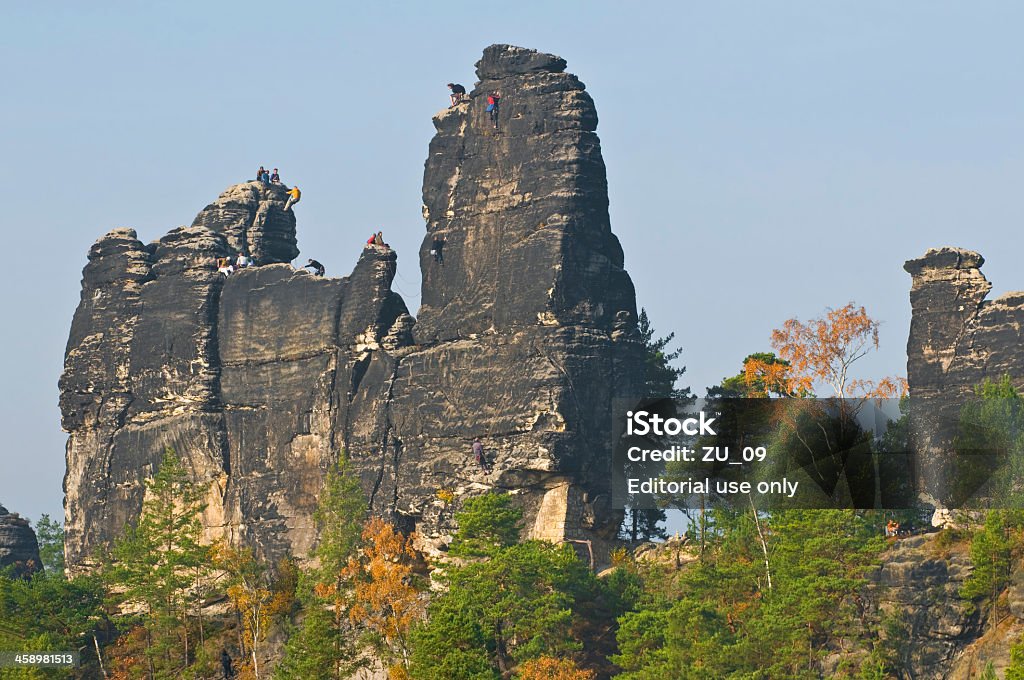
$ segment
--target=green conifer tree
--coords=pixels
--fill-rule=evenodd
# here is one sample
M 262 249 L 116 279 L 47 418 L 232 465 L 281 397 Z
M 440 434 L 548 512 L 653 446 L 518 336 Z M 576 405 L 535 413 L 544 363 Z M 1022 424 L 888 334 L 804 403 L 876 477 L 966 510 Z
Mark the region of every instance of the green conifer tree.
M 146 495 L 138 522 L 114 543 L 104 574 L 111 602 L 121 611 L 119 621 L 123 628 L 141 624 L 145 634 L 146 675 L 151 679 L 178 678 L 191 665 L 197 650 L 196 631 L 202 627 L 199 600 L 203 594 L 195 585 L 207 577 L 210 563 L 210 548 L 200 542 L 202 532 L 201 515 L 204 508 L 201 491 L 192 483 L 187 472 L 173 449 L 167 448 L 156 475 L 146 483 Z
M 62 523 L 52 520 L 48 514 L 42 514 L 35 526 L 35 531 L 39 547 L 40 558 L 44 568 L 48 574 L 63 576 L 65 564 L 64 559 L 64 531 Z
M 274 677 L 280 680 L 344 679 L 360 668 L 364 660 L 359 658 L 355 632 L 349 622 L 350 584 L 345 575 L 345 569 L 360 543 L 362 527 L 367 515 L 367 505 L 358 479 L 343 458 L 336 467 L 328 472 L 314 517 L 318 531 L 318 541 L 311 554 L 316 567 L 302 574 L 299 585 L 299 596 L 302 606 L 301 619 L 286 645 L 284 658 L 275 670 Z

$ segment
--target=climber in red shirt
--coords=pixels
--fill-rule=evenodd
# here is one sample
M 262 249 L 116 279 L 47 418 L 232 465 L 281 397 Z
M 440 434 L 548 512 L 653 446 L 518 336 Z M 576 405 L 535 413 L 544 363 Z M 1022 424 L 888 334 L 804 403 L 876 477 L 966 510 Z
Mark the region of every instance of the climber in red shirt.
M 487 98 L 487 104 L 486 111 L 489 115 L 494 129 L 498 130 L 498 118 L 501 95 L 499 91 L 493 91 Z

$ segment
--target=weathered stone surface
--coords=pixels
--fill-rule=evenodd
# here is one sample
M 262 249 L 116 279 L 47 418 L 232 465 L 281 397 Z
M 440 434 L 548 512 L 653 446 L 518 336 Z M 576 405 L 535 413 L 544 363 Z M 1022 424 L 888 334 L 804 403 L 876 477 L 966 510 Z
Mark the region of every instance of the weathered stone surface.
M 10 513 L 4 506 L 0 504 L 0 571 L 11 567 L 15 576 L 28 576 L 42 568 L 42 564 L 40 558 L 36 536 L 28 521 L 14 513 Z
M 964 399 L 985 379 L 997 380 L 1007 374 L 1019 389 L 1024 387 L 1024 353 L 1020 352 L 1024 338 L 1024 292 L 1008 293 L 994 300 L 986 299 L 992 287 L 980 270 L 985 258 L 974 251 L 945 247 L 930 250 L 921 258 L 908 261 L 904 267 L 912 276 L 911 300 L 912 318 L 907 348 L 909 392 L 911 399 L 913 433 L 922 453 L 921 477 L 935 497 L 941 499 L 946 481 L 937 476 L 941 466 L 932 465 L 933 456 L 940 456 L 946 451 Z
M 259 264 L 289 262 L 298 255 L 295 228 L 295 216 L 293 210 L 284 211 L 284 206 L 288 198 L 286 186 L 254 181 L 230 187 L 214 202 L 201 211 L 192 222 L 192 227 L 205 227 L 223 236 L 228 246 L 235 254 L 242 252 L 251 257 Z
M 592 99 L 575 76 L 563 72 L 563 59 L 507 46 L 491 46 L 477 65 L 479 81 L 468 102 L 434 116 L 436 131 L 425 168 L 423 199 L 428 232 L 420 249 L 424 293 L 416 327 L 416 337 L 424 343 L 525 326 L 574 324 L 609 329 L 620 310 L 636 317 L 635 298 L 631 282 L 623 267 L 623 253 L 609 225 L 606 175 L 596 130 L 597 116 Z M 486 112 L 486 95 L 496 90 L 502 93 L 498 127 L 495 131 Z M 443 265 L 435 264 L 429 252 L 436 237 L 445 240 Z
M 205 523 L 209 535 L 245 542 L 271 558 L 289 552 L 303 557 L 315 541 L 312 514 L 325 470 L 345 452 L 356 467 L 374 511 L 417 527 L 424 548 L 442 550 L 450 537 L 452 509 L 441 489 L 461 498 L 495 488 L 510 490 L 526 511 L 529 535 L 552 539 L 607 537 L 618 527 L 610 496 L 611 399 L 636 395 L 642 360 L 633 290 L 617 240 L 610 230 L 606 181 L 592 100 L 560 58 L 509 46 L 491 46 L 478 66 L 481 79 L 471 102 L 437 114 L 422 188 L 427 231 L 420 254 L 424 303 L 415 321 L 391 285 L 398 259 L 389 249 L 367 246 L 349 278 L 318 278 L 282 263 L 296 256 L 293 214 L 283 212 L 283 189 L 252 182 L 229 188 L 192 223 L 145 247 L 131 230 L 114 230 L 90 251 L 61 381 L 63 425 L 69 431 L 67 480 L 67 562 L 79 566 L 138 514 L 147 477 L 167 446 L 173 446 L 208 493 Z M 262 265 L 224 278 L 211 266 L 215 257 L 245 251 Z M 498 133 L 492 129 L 480 95 L 497 88 L 504 94 Z M 472 459 L 471 441 L 481 436 L 495 470 L 485 476 Z M 435 236 L 446 238 L 443 264 L 429 253 Z
M 923 257 L 906 262 L 905 269 L 912 275 L 911 301 L 912 317 L 907 349 L 912 433 L 920 458 L 919 475 L 933 497 L 947 503 L 951 498 L 949 479 L 944 479 L 941 472 L 950 468 L 939 464 L 949 453 L 962 405 L 975 387 L 987 379 L 998 380 L 1007 375 L 1018 389 L 1024 389 L 1024 292 L 1008 293 L 990 301 L 987 297 L 993 286 L 980 271 L 985 259 L 974 251 L 946 247 L 929 250 Z M 895 608 L 905 610 L 912 625 L 910 635 L 915 677 L 962 679 L 978 677 L 990 661 L 999 674 L 1009 664 L 1009 650 L 1024 630 L 1024 570 L 1015 563 L 1009 587 L 1000 600 L 1011 613 L 966 609 L 956 594 L 972 567 L 963 549 L 941 558 L 927 545 L 900 541 L 894 554 L 902 559 L 891 558 L 880 575 L 880 582 L 888 582 L 894 595 L 887 597 Z M 934 520 L 948 525 L 958 514 L 940 508 Z
M 867 593 L 874 627 L 892 632 L 882 621 L 889 619 L 906 638 L 904 658 L 900 659 L 901 667 L 917 678 L 949 678 L 950 668 L 959 663 L 964 647 L 982 634 L 983 618 L 978 610 L 960 597 L 960 590 L 972 569 L 965 545 L 961 543 L 950 549 L 940 549 L 936 543 L 937 533 L 896 540 L 883 556 L 881 565 L 868 576 L 874 584 Z

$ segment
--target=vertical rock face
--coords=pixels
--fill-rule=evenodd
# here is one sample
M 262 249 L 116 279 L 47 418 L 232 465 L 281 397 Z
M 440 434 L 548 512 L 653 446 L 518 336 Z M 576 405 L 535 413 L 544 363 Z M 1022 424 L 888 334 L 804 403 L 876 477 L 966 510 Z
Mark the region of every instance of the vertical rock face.
M 4 506 L 0 505 L 0 571 L 11 567 L 15 576 L 28 576 L 42 568 L 36 536 L 28 521 L 15 514 L 10 513 Z
M 431 414 L 413 427 L 418 446 L 432 450 L 433 483 L 467 478 L 466 452 L 473 436 L 481 436 L 497 455 L 498 486 L 538 485 L 533 509 L 540 519 L 530 530 L 539 537 L 593 529 L 594 516 L 611 517 L 606 508 L 611 398 L 636 393 L 640 350 L 635 337 L 636 302 L 632 284 L 623 267 L 623 252 L 609 225 L 606 174 L 596 130 L 597 118 L 594 102 L 560 57 L 506 45 L 487 47 L 476 68 L 479 81 L 466 102 L 437 114 L 424 174 L 423 197 L 427 233 L 421 246 L 422 302 L 414 333 L 423 349 L 406 359 L 396 378 L 396 417 L 411 425 L 419 408 Z M 487 96 L 497 90 L 501 97 L 496 129 L 487 111 Z M 430 253 L 436 240 L 443 241 L 443 262 L 436 262 Z
M 881 564 L 867 575 L 874 587 L 868 589 L 869 615 L 881 629 L 887 621 L 909 639 L 901 653 L 900 663 L 917 678 L 956 678 L 977 677 L 959 673 L 954 669 L 964 666 L 964 649 L 983 632 L 985 622 L 976 607 L 960 597 L 960 591 L 973 569 L 965 550 L 950 550 L 939 547 L 935 535 L 907 537 L 895 542 L 882 558 Z
M 915 435 L 926 455 L 922 472 L 925 482 L 940 489 L 945 480 L 931 478 L 935 471 L 928 464 L 928 456 L 941 454 L 950 437 L 950 427 L 955 424 L 964 398 L 985 379 L 997 380 L 1007 374 L 1018 388 L 1024 388 L 1024 354 L 1020 350 L 1024 337 L 1024 292 L 1008 293 L 994 300 L 986 300 L 992 286 L 980 271 L 985 259 L 975 251 L 947 247 L 929 250 L 923 257 L 906 262 L 904 267 L 912 276 L 911 300 L 912 318 L 908 346 L 908 377 Z
M 145 483 L 166 446 L 173 446 L 207 493 L 207 533 L 250 544 L 266 555 L 306 554 L 315 541 L 312 514 L 326 468 L 345 453 L 358 471 L 373 509 L 418 529 L 424 549 L 441 549 L 451 530 L 447 491 L 460 498 L 495 488 L 510 491 L 526 511 L 529 534 L 553 540 L 602 537 L 618 528 L 610 503 L 611 401 L 637 394 L 644 352 L 636 331 L 635 299 L 618 241 L 610 231 L 606 181 L 592 100 L 560 58 L 510 46 L 491 46 L 477 66 L 480 81 L 469 102 L 438 113 L 424 176 L 423 200 L 427 231 L 420 253 L 424 302 L 416 322 L 391 286 L 398 260 L 392 250 L 367 246 L 350 277 L 318 278 L 283 264 L 297 255 L 294 214 L 284 211 L 283 189 L 252 182 L 229 188 L 188 226 L 144 246 L 132 230 L 115 230 L 93 245 L 85 271 L 81 303 L 73 321 L 61 386 L 62 425 L 70 433 L 66 481 L 68 563 L 80 565 L 138 514 Z M 215 256 L 246 251 L 262 265 L 225 278 L 210 266 Z M 471 457 L 472 438 L 481 437 L 495 470 L 486 476 Z M 498 89 L 503 95 L 496 131 L 488 117 L 484 94 Z M 443 262 L 430 255 L 435 238 L 444 238 Z
M 417 338 L 428 342 L 545 323 L 551 325 L 575 325 L 610 329 L 619 311 L 635 316 L 635 299 L 631 282 L 623 267 L 623 252 L 609 225 L 606 173 L 596 132 L 597 116 L 593 101 L 578 78 L 565 72 L 564 59 L 502 44 L 488 47 L 476 67 L 480 81 L 467 102 L 434 116 L 436 131 L 425 168 L 423 198 L 428 231 L 420 251 L 424 292 L 417 325 Z M 488 94 L 497 91 L 502 95 L 496 129 L 486 111 Z M 436 237 L 444 241 L 444 266 L 433 266 L 429 252 Z

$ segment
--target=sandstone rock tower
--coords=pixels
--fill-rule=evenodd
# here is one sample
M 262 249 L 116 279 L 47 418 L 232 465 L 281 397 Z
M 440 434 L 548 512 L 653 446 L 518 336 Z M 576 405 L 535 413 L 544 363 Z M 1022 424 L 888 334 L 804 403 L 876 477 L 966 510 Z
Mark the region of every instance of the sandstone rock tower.
M 28 576 L 42 568 L 36 535 L 28 521 L 14 513 L 10 513 L 4 506 L 0 504 L 0 569 L 11 567 L 16 576 Z
M 1024 292 L 1008 293 L 993 300 L 986 299 L 993 286 L 980 271 L 985 259 L 978 253 L 965 249 L 945 247 L 930 250 L 922 257 L 905 262 L 904 268 L 912 275 L 911 301 L 912 319 L 907 348 L 909 391 L 915 440 L 922 454 L 922 480 L 929 489 L 942 489 L 946 481 L 938 476 L 942 466 L 932 465 L 932 457 L 946 455 L 964 401 L 984 379 L 998 380 L 1007 374 L 1019 390 L 1024 388 Z
M 305 556 L 315 539 L 311 516 L 325 470 L 345 451 L 360 474 L 372 508 L 418 529 L 425 550 L 443 548 L 451 516 L 437 492 L 447 490 L 458 498 L 496 488 L 511 492 L 526 511 L 530 535 L 551 539 L 606 536 L 618 526 L 610 505 L 611 399 L 636 396 L 642 368 L 633 286 L 623 267 L 623 253 L 609 226 L 607 188 L 592 100 L 561 58 L 505 45 L 487 47 L 476 69 L 480 82 L 468 102 L 438 113 L 424 176 L 423 199 L 427 232 L 420 251 L 424 300 L 416 321 L 390 286 L 398 264 L 395 252 L 367 246 L 350 277 L 321 279 L 283 264 L 297 256 L 294 215 L 284 211 L 284 189 L 252 182 L 232 187 L 185 226 L 146 246 L 131 229 L 115 229 L 92 246 L 84 273 L 82 299 L 73 321 L 61 385 L 62 426 L 68 431 L 66 490 L 67 563 L 79 566 L 138 514 L 145 483 L 166 446 L 173 446 L 207 494 L 207 533 L 251 545 L 269 558 L 288 552 Z M 254 256 L 261 265 L 225 278 L 211 269 L 212 258 L 240 251 Z M 479 435 L 495 462 L 493 475 L 484 475 L 471 460 L 470 442 Z M 497 89 L 504 97 L 496 131 L 484 110 L 484 93 Z M 443 263 L 429 255 L 435 238 L 444 238 Z

